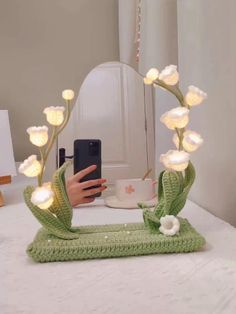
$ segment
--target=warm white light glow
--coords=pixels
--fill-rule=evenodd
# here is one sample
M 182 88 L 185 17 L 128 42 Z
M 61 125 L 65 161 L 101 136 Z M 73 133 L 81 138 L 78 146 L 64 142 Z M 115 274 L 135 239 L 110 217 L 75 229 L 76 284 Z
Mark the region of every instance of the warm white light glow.
M 39 147 L 43 146 L 47 143 L 48 139 L 48 127 L 46 126 L 40 126 L 38 127 L 34 126 L 27 129 L 27 133 L 29 134 L 31 143 Z
M 72 100 L 74 97 L 74 91 L 69 89 L 65 90 L 62 92 L 62 98 L 66 100 Z
M 58 106 L 54 107 L 55 106 L 51 106 L 44 109 L 43 113 L 46 114 L 47 121 L 52 125 L 57 126 L 61 125 L 64 120 L 64 112 L 65 108 L 63 107 Z
M 174 130 L 174 129 L 179 128 L 179 129 L 183 128 L 188 124 L 189 120 L 189 111 L 187 108 L 183 107 L 177 107 L 165 113 L 161 116 L 160 121 L 165 124 L 167 128 Z
M 161 72 L 159 76 L 159 79 L 163 81 L 168 85 L 176 85 L 178 83 L 179 79 L 179 74 L 177 70 L 177 66 L 175 65 L 168 65 L 170 66 L 166 66 Z
M 150 79 L 146 77 L 144 77 L 143 80 L 144 84 L 148 85 L 152 85 L 153 81 Z
M 207 94 L 201 90 L 199 88 L 192 85 L 188 87 L 188 92 L 185 97 L 185 99 L 186 103 L 190 106 L 194 106 L 202 103 L 203 100 L 207 98 Z
M 160 225 L 159 230 L 159 231 L 165 235 L 168 236 L 172 236 L 179 232 L 180 227 L 180 223 L 178 219 L 175 216 L 171 215 L 167 215 L 165 216 L 160 218 L 161 227 Z
M 36 155 L 32 155 L 25 159 L 24 161 L 20 166 L 18 170 L 19 170 L 19 172 L 24 174 L 25 176 L 30 177 L 34 177 L 38 176 L 41 171 L 41 165 L 39 161 L 38 162 L 37 157 Z
M 188 152 L 193 152 L 199 148 L 203 143 L 203 139 L 202 139 L 201 135 L 196 132 L 189 130 L 187 131 L 185 131 L 183 135 L 183 142 L 182 140 L 183 149 Z M 179 146 L 179 139 L 176 133 L 173 137 L 173 141 L 178 149 Z
M 152 68 L 147 72 L 146 76 L 147 78 L 153 81 L 157 79 L 159 75 L 159 73 L 158 69 L 154 68 Z
M 39 207 L 41 209 L 45 209 L 49 208 L 52 204 L 54 199 L 54 194 L 50 186 L 49 186 L 47 182 L 46 184 L 40 187 L 37 187 L 32 194 L 31 198 L 31 202 L 35 205 Z
M 185 170 L 188 167 L 190 156 L 187 152 L 183 151 L 173 150 L 169 150 L 166 154 L 162 154 L 160 157 L 160 160 L 168 170 L 181 171 Z

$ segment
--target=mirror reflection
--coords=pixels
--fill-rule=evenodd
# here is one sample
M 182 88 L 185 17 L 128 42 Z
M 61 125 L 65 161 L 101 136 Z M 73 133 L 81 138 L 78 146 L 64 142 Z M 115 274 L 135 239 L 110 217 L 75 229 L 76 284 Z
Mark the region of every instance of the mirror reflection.
M 59 147 L 65 147 L 68 154 L 73 154 L 72 147 L 72 139 L 100 139 L 102 144 L 102 175 L 108 179 L 108 184 L 113 184 L 116 179 L 125 178 L 141 178 L 150 168 L 154 169 L 154 131 L 153 106 L 151 89 L 143 84 L 143 77 L 132 68 L 124 63 L 118 62 L 108 62 L 95 67 L 86 77 L 81 86 L 76 103 L 72 112 L 70 124 L 59 139 Z M 154 171 L 149 176 L 154 177 Z

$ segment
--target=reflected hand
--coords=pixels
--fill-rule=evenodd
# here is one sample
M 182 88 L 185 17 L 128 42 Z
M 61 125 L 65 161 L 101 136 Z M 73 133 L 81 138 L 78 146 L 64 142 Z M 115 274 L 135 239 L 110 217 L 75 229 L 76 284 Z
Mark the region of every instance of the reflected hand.
M 106 179 L 100 178 L 102 179 L 89 180 L 84 182 L 80 182 L 81 179 L 95 170 L 98 167 L 95 165 L 93 165 L 86 168 L 72 176 L 67 179 L 66 186 L 68 197 L 70 202 L 73 207 L 80 204 L 88 203 L 93 202 L 95 198 L 91 196 L 101 192 L 104 191 L 107 187 L 103 185 L 106 181 Z M 84 190 L 91 187 L 95 186 L 97 185 L 102 185 L 99 187 L 95 187 L 88 190 Z

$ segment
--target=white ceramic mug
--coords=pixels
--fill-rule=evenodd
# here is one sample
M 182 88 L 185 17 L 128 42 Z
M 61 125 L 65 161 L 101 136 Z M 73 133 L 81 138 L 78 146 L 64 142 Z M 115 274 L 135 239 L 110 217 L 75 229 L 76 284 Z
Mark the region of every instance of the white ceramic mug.
M 116 180 L 115 188 L 116 194 L 117 199 L 121 201 L 133 202 L 137 202 L 146 201 L 153 199 L 155 196 L 155 182 L 151 179 L 148 178 L 144 180 L 140 179 L 124 179 Z

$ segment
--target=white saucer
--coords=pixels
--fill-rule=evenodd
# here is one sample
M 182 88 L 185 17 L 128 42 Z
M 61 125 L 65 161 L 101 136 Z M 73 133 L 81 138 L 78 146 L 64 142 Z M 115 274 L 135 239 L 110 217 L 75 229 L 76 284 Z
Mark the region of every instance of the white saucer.
M 105 204 L 109 207 L 115 208 L 130 209 L 134 209 L 139 208 L 138 203 L 143 203 L 149 207 L 152 207 L 156 205 L 157 203 L 157 199 L 156 197 L 150 200 L 146 201 L 133 202 L 127 201 L 122 201 L 118 200 L 116 196 L 109 196 L 105 198 Z

